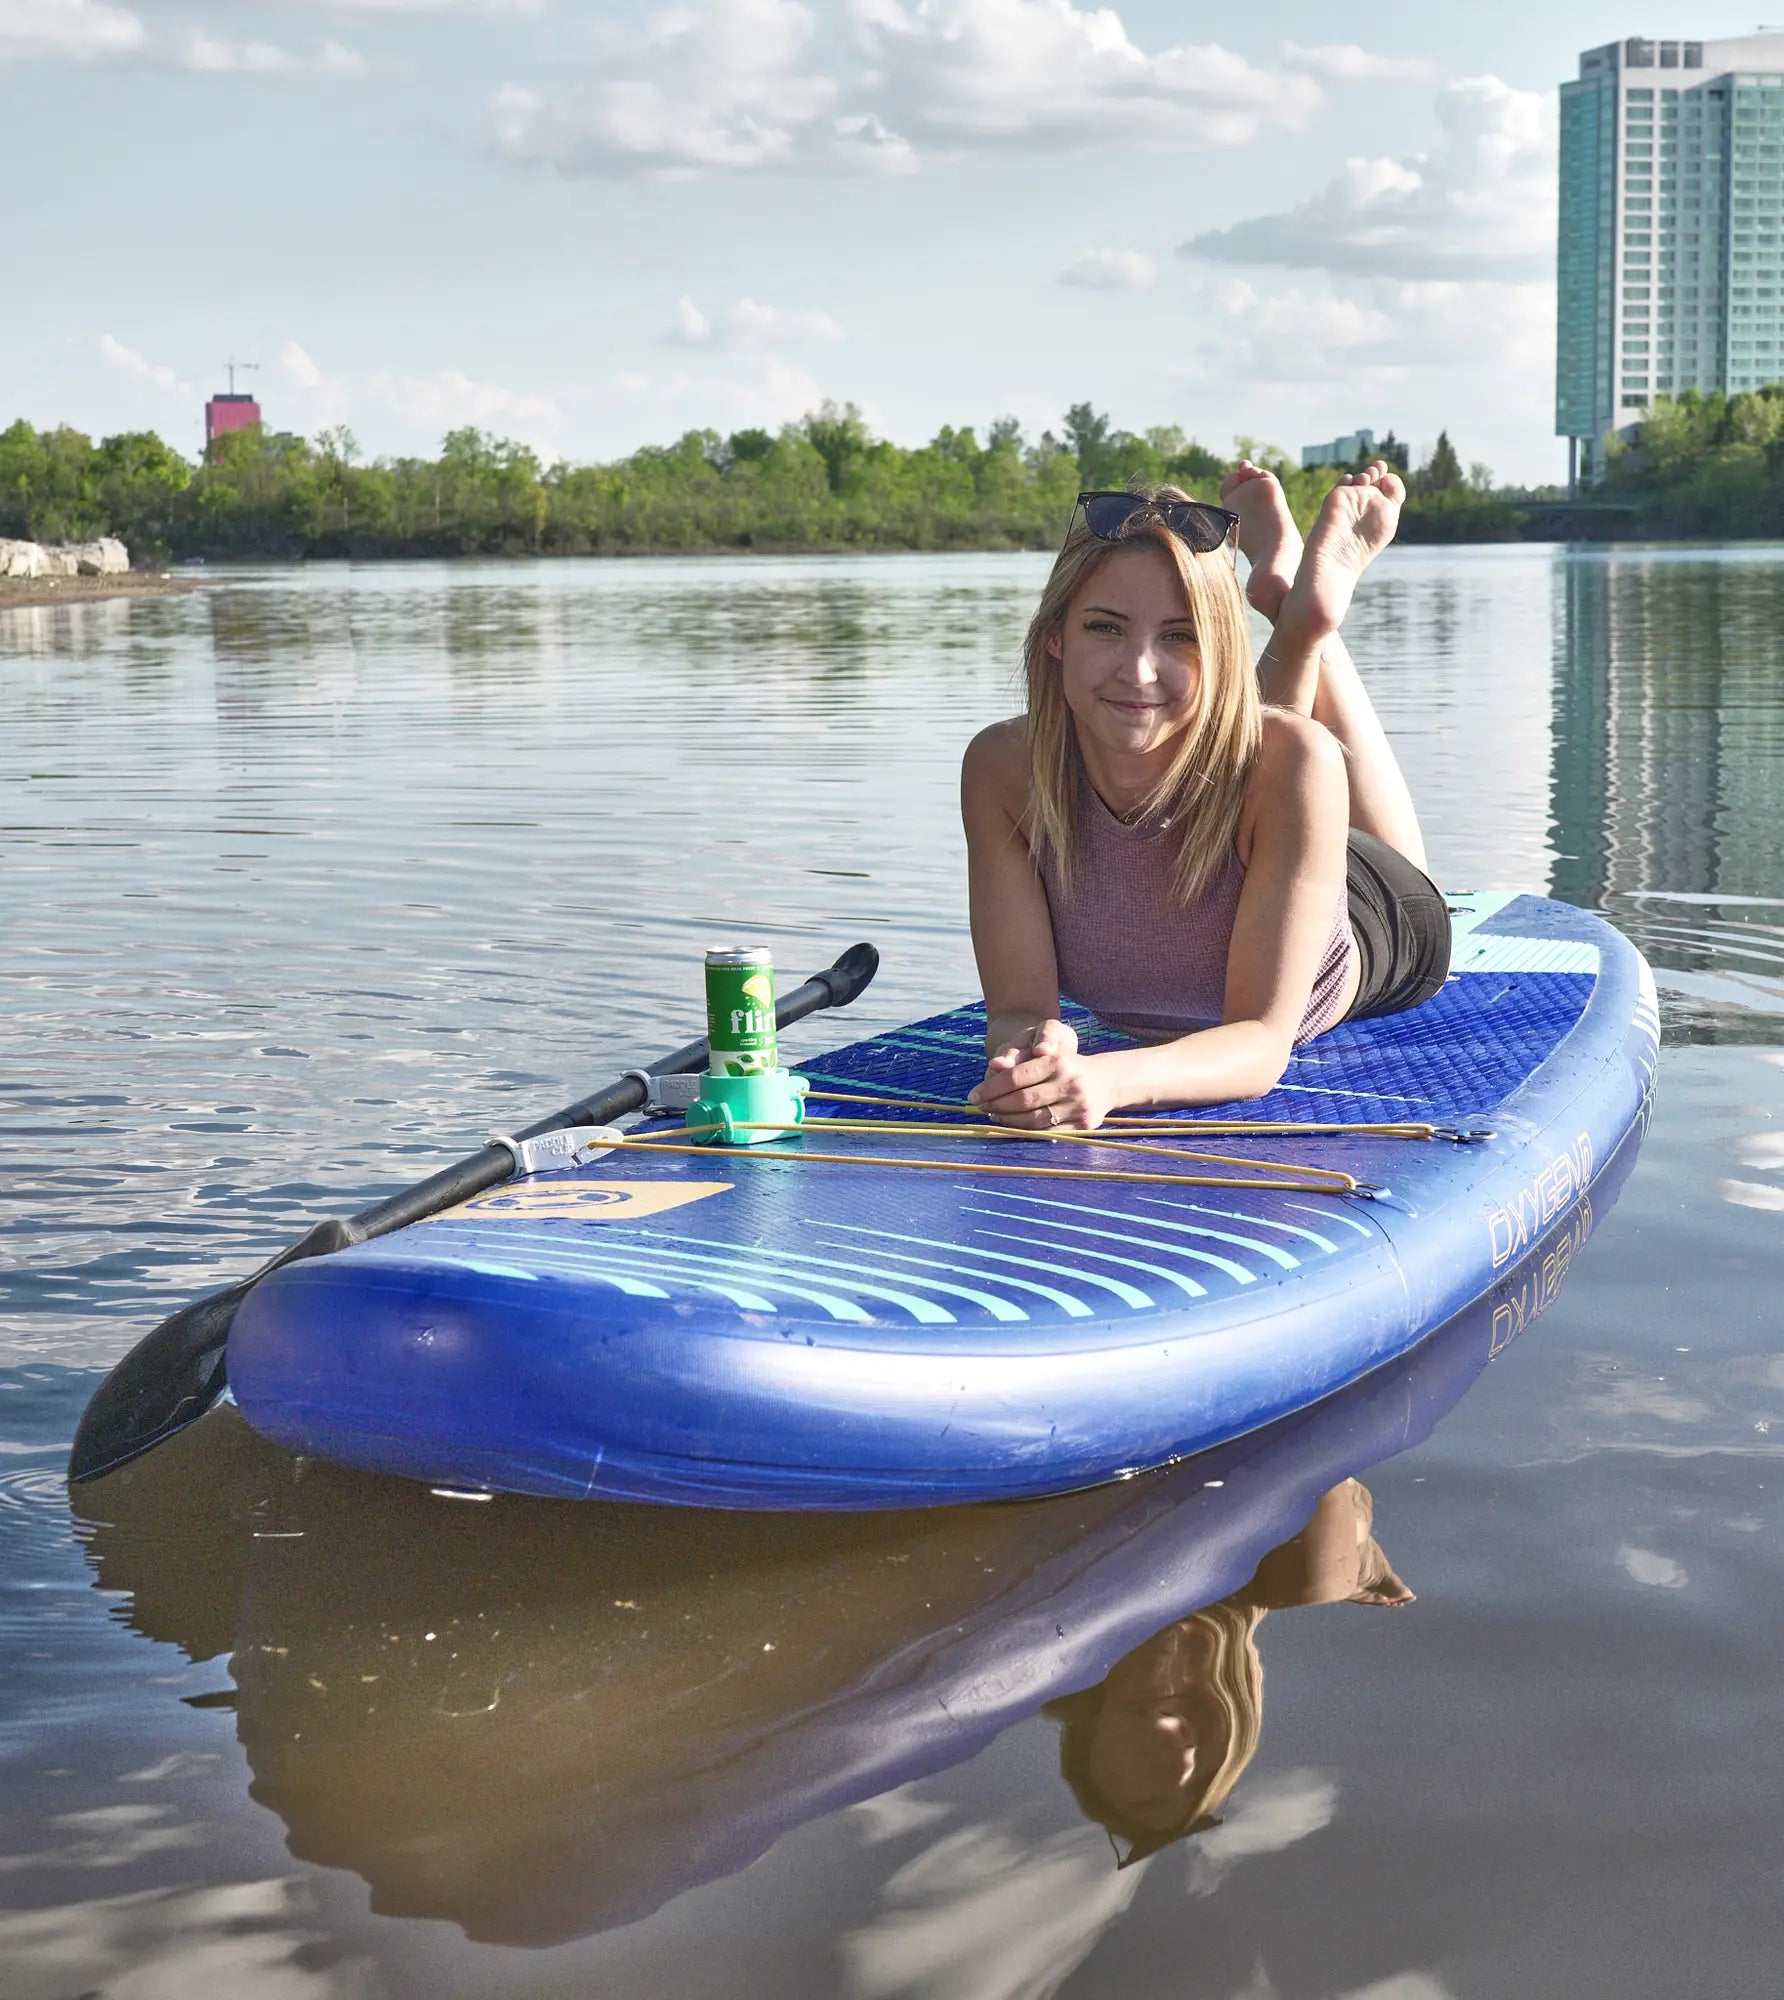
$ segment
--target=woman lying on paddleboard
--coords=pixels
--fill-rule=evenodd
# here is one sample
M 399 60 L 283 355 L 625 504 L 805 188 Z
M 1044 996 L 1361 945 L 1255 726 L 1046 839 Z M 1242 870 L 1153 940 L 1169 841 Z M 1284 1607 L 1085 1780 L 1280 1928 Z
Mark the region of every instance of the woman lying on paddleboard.
M 973 939 L 988 1012 L 988 1070 L 972 1098 L 1002 1124 L 1092 1129 L 1113 1112 L 1259 1097 L 1279 1082 L 1293 1050 L 1346 1020 L 1407 1010 L 1437 993 L 1447 976 L 1451 931 L 1442 896 L 1424 872 L 1424 845 L 1407 784 L 1338 632 L 1361 574 L 1393 537 L 1405 488 L 1385 463 L 1346 477 L 1327 497 L 1304 549 L 1276 477 L 1247 462 L 1227 479 L 1219 509 L 1177 493 L 1083 495 L 1024 645 L 1028 712 L 981 731 L 966 751 L 962 777 Z M 1081 1055 L 1074 1030 L 1057 1018 L 1061 993 L 1145 1045 Z M 1244 597 L 1275 626 L 1271 642 L 1253 664 Z M 1252 568 L 1242 596 L 1229 543 L 1234 533 Z

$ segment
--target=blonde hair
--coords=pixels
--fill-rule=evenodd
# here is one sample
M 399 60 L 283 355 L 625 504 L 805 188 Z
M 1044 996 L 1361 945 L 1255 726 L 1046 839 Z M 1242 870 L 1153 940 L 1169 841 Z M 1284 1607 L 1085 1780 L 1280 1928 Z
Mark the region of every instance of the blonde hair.
M 1038 860 L 1044 850 L 1061 885 L 1068 886 L 1078 838 L 1077 796 L 1081 757 L 1056 653 L 1070 604 L 1103 562 L 1120 549 L 1154 545 L 1170 558 L 1181 579 L 1202 664 L 1195 713 L 1161 779 L 1142 803 L 1142 814 L 1168 817 L 1173 840 L 1172 893 L 1187 905 L 1221 867 L 1232 844 L 1248 778 L 1261 742 L 1262 721 L 1246 611 L 1233 563 L 1224 549 L 1197 555 L 1168 528 L 1159 513 L 1140 507 L 1110 541 L 1092 535 L 1081 515 L 1075 518 L 1050 574 L 1024 643 L 1030 799 L 1023 829 Z M 1176 487 L 1157 486 L 1139 496 L 1149 502 L 1189 498 Z
M 1061 1723 L 1060 1770 L 1082 1811 L 1130 1847 L 1118 1864 L 1124 1868 L 1209 1825 L 1254 1757 L 1261 1729 L 1263 1671 L 1254 1635 L 1265 1612 L 1240 1593 L 1177 1622 L 1134 1651 L 1097 1687 L 1047 1703 L 1043 1712 Z M 1161 1828 L 1134 1817 L 1095 1782 L 1090 1765 L 1091 1742 L 1114 1672 L 1144 1658 L 1184 1699 L 1186 1716 L 1190 1697 L 1198 1692 L 1218 1713 L 1221 1754 L 1217 1763 L 1199 1759 L 1194 1781 L 1183 1794 L 1171 1826 Z M 1197 1662 L 1187 1679 L 1178 1660 Z

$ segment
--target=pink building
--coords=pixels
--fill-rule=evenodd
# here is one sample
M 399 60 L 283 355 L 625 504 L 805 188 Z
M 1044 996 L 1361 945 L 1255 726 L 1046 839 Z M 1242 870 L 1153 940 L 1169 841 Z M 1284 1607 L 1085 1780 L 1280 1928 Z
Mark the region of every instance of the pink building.
M 231 392 L 213 396 L 206 404 L 205 411 L 207 448 L 225 433 L 261 423 L 262 417 L 259 403 L 248 394 Z

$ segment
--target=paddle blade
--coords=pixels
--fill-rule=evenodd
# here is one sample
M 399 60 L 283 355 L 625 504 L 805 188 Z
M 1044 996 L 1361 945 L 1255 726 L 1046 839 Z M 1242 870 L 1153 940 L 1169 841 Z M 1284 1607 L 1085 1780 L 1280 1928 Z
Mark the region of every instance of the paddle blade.
M 144 1337 L 118 1362 L 96 1390 L 79 1424 L 69 1459 L 69 1484 L 88 1482 L 127 1464 L 202 1415 L 226 1387 L 225 1350 L 231 1324 L 242 1299 L 269 1272 L 285 1264 L 345 1247 L 354 1239 L 349 1226 L 332 1219 L 319 1224 L 247 1278 L 180 1308 Z
M 67 1472 L 71 1485 L 94 1479 L 129 1462 L 205 1412 L 225 1385 L 225 1345 L 234 1312 L 254 1280 L 247 1280 L 183 1306 L 145 1337 L 113 1368 L 92 1398 L 78 1426 Z

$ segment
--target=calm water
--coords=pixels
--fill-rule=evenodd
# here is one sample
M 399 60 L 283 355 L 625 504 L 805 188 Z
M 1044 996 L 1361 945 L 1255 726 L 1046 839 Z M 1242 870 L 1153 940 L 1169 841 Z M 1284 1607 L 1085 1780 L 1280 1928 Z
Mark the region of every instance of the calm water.
M 1522 1338 L 1476 1377 L 1502 1322 L 1460 1324 L 1411 1370 L 1185 1475 L 1028 1508 L 822 1522 L 452 1501 L 280 1457 L 225 1412 L 71 1511 L 59 1474 L 76 1417 L 100 1372 L 176 1302 L 246 1269 L 317 1216 L 345 1212 L 695 1032 L 701 946 L 745 928 L 798 974 L 871 937 L 886 967 L 849 1022 L 799 1031 L 802 1050 L 948 1004 L 972 990 L 953 790 L 960 742 L 1012 703 L 1010 663 L 1043 568 L 1030 557 L 258 572 L 201 597 L 0 613 L 4 1057 L 0 1059 L 0 1996 L 848 1996 L 871 2000 L 1777 1995 L 1784 1742 L 1784 1356 L 1778 1336 L 1784 1156 L 1784 553 L 1518 550 L 1393 555 L 1357 610 L 1353 643 L 1412 771 L 1443 880 L 1542 889 L 1606 910 L 1652 958 L 1668 1024 L 1658 1109 L 1639 1165 L 1566 1279 L 1521 1295 Z M 1061 1775 L 1096 1735 L 1136 1797 L 1182 1738 L 1242 1747 L 1221 1821 L 1128 1865 Z M 1231 1712 L 1209 1724 L 1221 1647 Z

